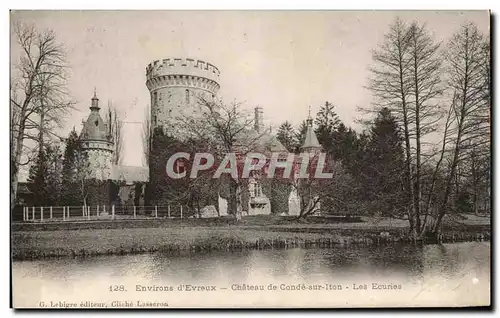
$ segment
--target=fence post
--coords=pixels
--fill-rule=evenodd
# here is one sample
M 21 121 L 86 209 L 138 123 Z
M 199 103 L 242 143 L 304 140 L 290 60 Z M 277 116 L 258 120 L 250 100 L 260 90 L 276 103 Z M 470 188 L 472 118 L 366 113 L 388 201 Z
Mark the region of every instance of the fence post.
M 23 206 L 23 221 L 26 221 L 26 208 L 27 207 Z
M 66 208 L 67 207 L 63 206 L 63 221 L 65 221 L 66 217 Z
M 97 205 L 96 208 L 96 216 L 99 216 L 99 205 Z
M 183 207 L 181 203 L 180 210 L 180 216 L 182 220 L 183 217 Z
M 82 207 L 82 217 L 85 217 L 85 208 L 83 204 Z
M 104 205 L 103 208 L 103 214 L 106 214 L 106 205 Z
M 112 205 L 112 218 L 114 221 L 115 217 L 115 205 Z
M 87 211 L 87 219 L 90 220 L 90 216 L 91 212 L 90 206 L 88 206 L 86 207 Z
M 134 215 L 134 219 L 136 219 L 136 207 L 134 204 L 133 211 Z
M 54 218 L 53 217 L 53 208 L 51 205 L 50 210 L 50 219 Z
M 167 205 L 168 214 L 168 218 L 170 218 L 170 204 Z
M 40 209 L 40 222 L 43 222 L 43 205 Z
M 157 218 L 157 207 L 155 204 L 155 218 Z
M 70 206 L 67 206 L 67 218 L 69 221 L 70 217 Z

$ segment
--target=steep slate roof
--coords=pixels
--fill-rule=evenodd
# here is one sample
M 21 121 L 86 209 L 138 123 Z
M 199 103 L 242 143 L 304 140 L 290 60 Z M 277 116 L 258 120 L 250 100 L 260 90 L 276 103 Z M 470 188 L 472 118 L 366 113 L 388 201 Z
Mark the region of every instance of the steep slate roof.
M 98 100 L 95 92 L 92 101 L 91 112 L 81 131 L 80 138 L 86 140 L 95 140 L 110 141 L 111 137 L 109 134 L 109 129 L 108 125 L 104 122 L 99 113 Z
M 306 121 L 308 122 L 307 129 L 305 137 L 304 142 L 301 148 L 304 149 L 322 149 L 322 148 L 312 127 L 312 119 L 310 118 Z

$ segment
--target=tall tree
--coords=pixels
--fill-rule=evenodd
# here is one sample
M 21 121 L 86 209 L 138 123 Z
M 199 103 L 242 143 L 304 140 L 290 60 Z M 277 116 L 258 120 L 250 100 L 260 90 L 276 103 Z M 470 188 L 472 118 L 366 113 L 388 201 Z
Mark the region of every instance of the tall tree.
M 74 127 L 73 127 L 68 136 L 65 140 L 65 147 L 63 159 L 62 178 L 62 187 L 61 200 L 64 205 L 73 206 L 80 204 L 79 196 L 80 198 L 79 186 L 76 182 L 76 176 L 77 162 L 81 149 L 78 135 Z
M 405 184 L 410 198 L 408 208 L 408 216 L 411 231 L 415 237 L 420 236 L 423 229 L 421 217 L 422 213 L 422 202 L 423 166 L 434 154 L 422 146 L 429 142 L 428 135 L 436 131 L 439 122 L 442 116 L 439 100 L 443 92 L 443 88 L 441 84 L 441 57 L 439 53 L 440 43 L 436 43 L 425 26 L 419 25 L 416 21 L 408 26 L 398 18 L 386 35 L 385 41 L 373 54 L 375 65 L 371 70 L 373 75 L 369 87 L 375 95 L 378 107 L 387 107 L 399 122 L 403 130 L 406 163 Z
M 403 130 L 405 157 L 405 182 L 407 191 L 409 195 L 409 203 L 407 207 L 407 213 L 410 227 L 410 231 L 414 231 L 415 225 L 413 170 L 412 160 L 413 160 L 411 139 L 414 134 L 413 125 L 415 121 L 414 116 L 414 112 L 410 112 L 410 91 L 411 87 L 409 79 L 410 73 L 410 67 L 409 30 L 407 24 L 398 18 L 393 24 L 391 24 L 382 44 L 372 52 L 372 57 L 374 64 L 370 69 L 372 74 L 368 88 L 370 89 L 375 99 L 376 112 L 382 107 L 387 107 L 399 122 Z
M 108 119 L 107 118 L 108 123 L 109 135 L 111 136 L 114 143 L 114 149 L 112 161 L 113 164 L 117 165 L 121 164 L 122 160 L 123 150 L 123 120 L 122 115 L 117 108 L 110 100 L 108 103 L 108 111 L 107 115 Z
M 145 110 L 144 117 L 144 119 L 142 129 L 142 136 L 143 158 L 143 165 L 149 166 L 150 159 L 150 155 L 152 140 L 152 129 L 150 117 L 150 107 L 148 104 Z
M 439 207 L 437 218 L 432 229 L 433 234 L 438 232 L 442 219 L 447 211 L 447 205 L 453 186 L 453 182 L 460 162 L 466 157 L 471 145 L 481 146 L 485 140 L 487 144 L 490 137 L 488 133 L 489 120 L 484 119 L 489 116 L 489 100 L 484 98 L 489 87 L 489 76 L 485 76 L 484 65 L 489 63 L 489 54 L 485 54 L 484 47 L 486 42 L 483 34 L 478 30 L 477 26 L 471 23 L 466 23 L 452 38 L 448 44 L 448 50 L 446 56 L 448 85 L 453 98 L 450 107 L 450 111 L 453 124 L 453 137 L 451 141 L 449 166 L 443 193 L 443 198 Z
M 409 199 L 405 192 L 404 181 L 405 165 L 404 150 L 402 144 L 402 139 L 397 121 L 391 114 L 388 108 L 382 108 L 377 116 L 371 129 L 365 156 L 363 174 L 365 178 L 364 187 L 365 200 L 367 200 L 375 211 L 387 216 L 400 217 L 405 214 L 406 203 Z
M 413 22 L 409 29 L 409 53 L 410 61 L 409 66 L 410 98 L 413 102 L 411 109 L 414 115 L 415 135 L 415 167 L 414 190 L 415 229 L 417 234 L 420 234 L 422 230 L 421 218 L 422 206 L 422 164 L 424 157 L 422 145 L 425 141 L 425 136 L 436 131 L 437 124 L 441 120 L 439 102 L 437 98 L 441 96 L 443 92 L 443 88 L 441 84 L 441 68 L 442 60 L 438 51 L 441 43 L 436 43 L 425 26 Z
M 54 134 L 50 129 L 51 124 L 60 124 L 64 114 L 73 104 L 68 97 L 66 88 L 67 78 L 67 65 L 63 46 L 57 42 L 54 32 L 50 31 L 38 32 L 34 26 L 16 24 L 13 29 L 14 35 L 20 50 L 19 62 L 12 72 L 11 84 L 11 107 L 15 110 L 13 118 L 11 138 L 11 208 L 13 208 L 16 201 L 18 178 L 20 167 L 30 162 L 22 162 L 25 141 L 31 139 L 38 145 L 39 153 L 43 155 L 44 145 L 43 147 L 44 133 Z M 32 127 L 39 132 L 37 136 L 29 133 Z

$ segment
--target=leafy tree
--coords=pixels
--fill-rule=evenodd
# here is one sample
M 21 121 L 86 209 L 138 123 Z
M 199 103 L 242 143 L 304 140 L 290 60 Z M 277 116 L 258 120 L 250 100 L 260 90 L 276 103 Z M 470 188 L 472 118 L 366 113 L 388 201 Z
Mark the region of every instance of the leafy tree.
M 79 185 L 75 182 L 76 176 L 76 165 L 77 157 L 81 151 L 81 149 L 78 135 L 74 127 L 65 140 L 65 146 L 63 162 L 62 177 L 62 184 L 63 184 L 61 196 L 61 203 L 65 205 L 70 206 L 78 205 L 81 203 L 79 189 Z
M 297 146 L 296 137 L 296 133 L 291 123 L 287 121 L 284 121 L 279 127 L 277 134 L 277 138 L 286 149 L 290 152 L 295 152 L 295 150 Z
M 405 208 L 408 197 L 404 190 L 404 151 L 399 127 L 395 119 L 388 108 L 382 108 L 374 122 L 370 132 L 369 140 L 365 154 L 363 175 L 364 177 L 364 189 L 365 199 L 370 203 L 373 210 L 387 216 L 395 216 L 399 217 L 405 214 Z
M 295 135 L 296 144 L 295 148 L 295 152 L 299 152 L 300 150 L 300 148 L 304 142 L 307 130 L 308 125 L 306 120 L 303 120 L 299 126 L 297 131 Z
M 316 127 L 315 132 L 319 142 L 325 149 L 329 151 L 333 148 L 333 133 L 341 123 L 340 119 L 335 111 L 335 106 L 331 103 L 327 101 L 319 110 L 316 116 L 315 123 Z
M 59 197 L 61 189 L 62 155 L 60 148 L 56 145 L 53 145 L 46 143 L 43 150 L 39 152 L 37 159 L 30 167 L 28 181 L 30 191 L 33 192 L 35 201 L 37 205 L 46 206 L 51 206 L 56 205 L 59 201 Z

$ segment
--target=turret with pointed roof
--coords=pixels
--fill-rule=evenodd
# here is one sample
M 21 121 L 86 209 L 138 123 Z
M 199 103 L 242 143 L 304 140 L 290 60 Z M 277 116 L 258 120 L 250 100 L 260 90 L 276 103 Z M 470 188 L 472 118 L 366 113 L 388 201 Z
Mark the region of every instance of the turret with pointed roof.
M 94 95 L 91 100 L 90 113 L 87 119 L 83 124 L 83 127 L 80 136 L 80 141 L 82 149 L 87 155 L 87 159 L 89 162 L 89 168 L 90 178 L 94 178 L 104 180 L 109 178 L 112 167 L 112 160 L 114 149 L 114 144 L 110 133 L 108 124 L 104 122 L 99 113 L 99 100 L 94 89 Z
M 307 121 L 307 129 L 303 144 L 302 143 L 301 150 L 303 152 L 319 152 L 322 150 L 322 146 L 321 146 L 313 129 L 313 120 L 311 116 L 311 112 L 309 107 L 309 113 Z

